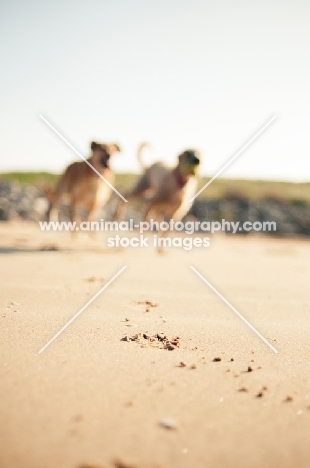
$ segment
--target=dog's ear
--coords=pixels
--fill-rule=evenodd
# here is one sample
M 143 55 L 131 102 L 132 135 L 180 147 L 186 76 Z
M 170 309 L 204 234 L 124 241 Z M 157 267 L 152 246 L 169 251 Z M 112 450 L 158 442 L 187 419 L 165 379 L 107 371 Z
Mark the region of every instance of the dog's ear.
M 179 155 L 179 159 L 181 158 L 185 158 L 189 156 L 189 153 L 193 152 L 190 150 L 186 150 L 184 151 Z
M 91 150 L 93 150 L 98 146 L 98 142 L 97 144 L 96 142 L 92 141 L 90 146 Z
M 111 154 L 115 152 L 120 152 L 121 150 L 118 144 L 114 143 L 109 145 L 109 149 Z

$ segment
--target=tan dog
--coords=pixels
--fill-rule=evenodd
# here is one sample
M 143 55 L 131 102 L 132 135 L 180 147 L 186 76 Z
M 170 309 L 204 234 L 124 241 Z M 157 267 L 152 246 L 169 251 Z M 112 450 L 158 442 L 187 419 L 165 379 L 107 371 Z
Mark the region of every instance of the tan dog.
M 144 143 L 139 146 L 137 155 L 144 172 L 137 182 L 133 189 L 124 196 L 129 200 L 142 198 L 145 195 L 150 195 L 145 200 L 145 208 L 142 214 L 142 220 L 147 220 L 152 212 L 156 218 L 160 217 L 167 220 L 173 219 L 175 221 L 181 220 L 189 210 L 192 204 L 188 201 L 194 196 L 197 184 L 196 173 L 200 162 L 199 153 L 193 150 L 187 150 L 179 155 L 177 164 L 174 168 L 170 168 L 160 162 L 155 163 L 149 167 L 145 167 L 142 162 L 141 155 L 143 148 L 148 145 Z M 116 214 L 117 219 L 121 217 L 125 205 L 120 201 Z
M 63 197 L 67 197 L 70 201 L 70 219 L 73 223 L 76 219 L 76 211 L 79 206 L 86 208 L 87 212 L 87 220 L 92 219 L 98 208 L 105 205 L 110 197 L 112 190 L 110 186 L 91 168 L 94 167 L 110 184 L 114 185 L 114 175 L 109 166 L 109 162 L 111 155 L 121 150 L 117 144 L 104 144 L 92 142 L 91 147 L 92 153 L 88 160 L 92 167 L 89 166 L 85 161 L 75 162 L 68 166 L 58 183 L 55 191 L 50 198 L 50 207 L 47 214 L 50 221 L 58 221 L 59 203 Z

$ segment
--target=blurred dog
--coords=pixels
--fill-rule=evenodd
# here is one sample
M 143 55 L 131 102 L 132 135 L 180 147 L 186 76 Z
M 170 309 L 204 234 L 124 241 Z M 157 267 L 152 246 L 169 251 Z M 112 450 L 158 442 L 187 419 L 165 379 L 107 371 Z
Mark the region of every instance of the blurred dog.
M 160 217 L 167 220 L 173 219 L 175 221 L 181 220 L 189 210 L 192 204 L 188 201 L 194 196 L 197 184 L 196 174 L 200 163 L 200 155 L 196 150 L 188 149 L 179 155 L 177 164 L 174 168 L 167 167 L 163 162 L 157 162 L 149 167 L 145 167 L 142 160 L 142 151 L 147 145 L 145 142 L 138 147 L 137 157 L 144 172 L 130 192 L 124 195 L 129 200 L 142 198 L 145 194 L 149 196 L 144 199 L 145 207 L 142 213 L 142 220 L 147 220 L 152 212 L 156 218 Z M 117 220 L 123 215 L 124 203 L 120 200 L 115 216 Z
M 94 216 L 99 208 L 104 206 L 109 199 L 112 191 L 111 187 L 92 169 L 93 166 L 110 184 L 114 185 L 114 174 L 110 168 L 109 164 L 110 158 L 115 152 L 119 152 L 121 148 L 116 144 L 106 144 L 91 142 L 91 149 L 92 153 L 88 160 L 92 167 L 91 167 L 84 161 L 75 162 L 68 166 L 59 181 L 55 191 L 50 196 L 50 206 L 47 214 L 49 221 L 57 221 L 59 212 L 59 204 L 63 197 L 67 197 L 70 202 L 69 209 L 71 222 L 76 221 L 77 207 L 84 207 L 87 211 L 87 220 L 91 220 Z

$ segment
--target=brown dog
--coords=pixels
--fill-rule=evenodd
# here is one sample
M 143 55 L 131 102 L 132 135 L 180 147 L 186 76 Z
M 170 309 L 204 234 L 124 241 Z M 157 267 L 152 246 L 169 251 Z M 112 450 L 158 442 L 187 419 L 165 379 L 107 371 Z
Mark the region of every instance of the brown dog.
M 109 162 L 111 155 L 121 150 L 117 144 L 103 144 L 92 141 L 91 146 L 92 153 L 88 160 L 90 166 L 84 161 L 75 162 L 68 166 L 64 173 L 61 177 L 55 191 L 50 198 L 50 207 L 47 214 L 49 220 L 54 221 L 58 220 L 59 203 L 63 197 L 67 197 L 70 202 L 70 219 L 72 222 L 76 220 L 76 211 L 79 206 L 86 208 L 87 212 L 87 220 L 92 219 L 98 208 L 104 206 L 110 197 L 112 190 L 110 186 L 91 168 L 93 167 L 99 173 L 113 186 L 114 180 L 114 174 L 109 166 Z
M 125 195 L 128 200 L 141 198 L 145 195 L 149 195 L 145 200 L 145 208 L 142 214 L 142 220 L 147 220 L 150 214 L 154 213 L 155 217 L 160 217 L 165 219 L 177 221 L 182 219 L 191 207 L 190 199 L 194 196 L 197 183 L 196 174 L 200 161 L 198 152 L 194 150 L 187 150 L 179 155 L 177 165 L 173 168 L 168 167 L 159 161 L 149 167 L 144 167 L 141 157 L 142 150 L 147 145 L 144 143 L 139 146 L 137 155 L 144 172 L 130 192 Z M 115 218 L 117 219 L 121 218 L 124 207 L 124 203 L 120 200 Z

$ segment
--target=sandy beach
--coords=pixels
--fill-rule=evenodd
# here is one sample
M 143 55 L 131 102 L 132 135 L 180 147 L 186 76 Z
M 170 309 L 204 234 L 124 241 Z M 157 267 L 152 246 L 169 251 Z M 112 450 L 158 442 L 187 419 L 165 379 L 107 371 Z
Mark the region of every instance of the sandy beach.
M 175 248 L 160 256 L 153 248 L 110 249 L 106 244 L 106 234 L 98 234 L 94 240 L 82 232 L 73 240 L 69 233 L 41 233 L 35 223 L 7 222 L 0 225 L 1 291 L 0 438 L 0 468 L 269 468 L 310 467 L 310 406 L 309 355 L 310 306 L 309 295 L 310 254 L 309 241 L 249 236 L 212 236 L 210 248 L 196 248 L 191 251 Z M 274 353 L 189 267 L 194 266 L 279 352 Z M 48 348 L 38 355 L 41 348 L 124 266 L 128 266 Z

